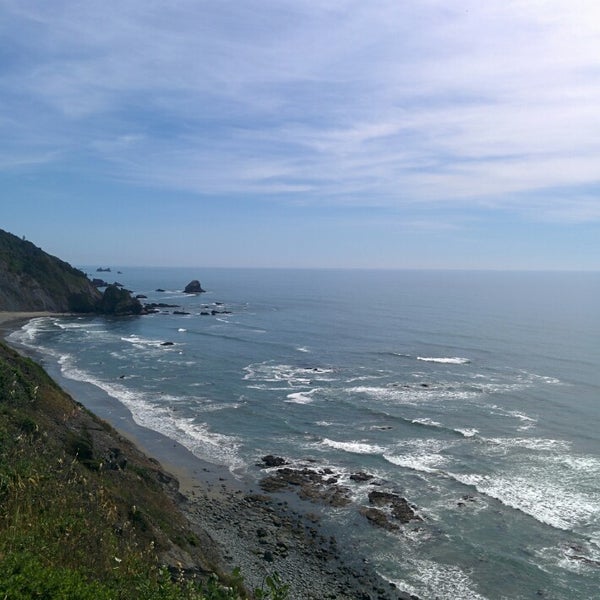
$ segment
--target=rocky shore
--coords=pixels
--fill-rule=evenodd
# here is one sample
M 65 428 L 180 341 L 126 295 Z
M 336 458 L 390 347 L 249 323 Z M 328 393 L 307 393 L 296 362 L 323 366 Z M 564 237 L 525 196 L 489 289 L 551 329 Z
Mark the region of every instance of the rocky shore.
M 223 551 L 222 559 L 229 568 L 239 567 L 250 587 L 260 587 L 265 577 L 270 573 L 277 572 L 290 587 L 290 600 L 320 600 L 328 598 L 343 600 L 406 600 L 412 597 L 401 592 L 378 576 L 368 563 L 362 561 L 347 548 L 340 547 L 335 537 L 327 534 L 317 514 L 297 512 L 288 503 L 268 494 L 233 489 L 224 482 L 212 484 L 196 484 L 188 494 L 184 508 L 191 522 L 205 530 Z
M 61 380 L 58 373 L 49 373 L 88 409 L 117 428 L 118 434 L 85 425 L 94 434 L 93 445 L 102 456 L 118 456 L 117 470 L 131 462 L 140 461 L 140 450 L 153 459 L 158 479 L 204 547 L 198 554 L 204 558 L 199 564 L 194 551 L 179 552 L 175 543 L 161 558 L 172 571 L 206 573 L 206 555 L 225 573 L 238 567 L 249 589 L 261 588 L 267 575 L 277 573 L 289 587 L 289 600 L 313 600 L 329 598 L 344 600 L 405 600 L 412 598 L 378 576 L 374 569 L 351 548 L 345 548 L 329 533 L 317 510 L 311 512 L 309 503 L 287 502 L 297 495 L 311 502 L 333 506 L 344 504 L 344 492 L 329 474 L 310 469 L 291 469 L 281 457 L 265 457 L 265 474 L 260 488 L 256 489 L 234 478 L 226 469 L 203 462 L 170 439 L 136 425 L 127 410 L 114 399 L 90 385 Z M 400 499 L 378 498 L 365 516 L 370 520 L 377 510 L 378 524 L 387 528 L 395 528 L 394 511 L 399 511 Z M 23 313 L 0 313 L 0 329 L 6 334 L 25 319 L 40 315 Z M 404 516 L 414 517 L 407 511 Z M 369 477 L 365 473 L 356 477 Z

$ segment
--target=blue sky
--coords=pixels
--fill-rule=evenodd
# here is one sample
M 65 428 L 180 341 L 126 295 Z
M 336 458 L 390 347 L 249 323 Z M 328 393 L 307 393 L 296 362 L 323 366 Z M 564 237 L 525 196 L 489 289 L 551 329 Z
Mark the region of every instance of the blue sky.
M 600 5 L 594 0 L 437 0 L 401 1 L 286 0 L 66 1 L 0 0 L 0 226 L 75 264 L 206 266 L 544 269 L 600 269 Z

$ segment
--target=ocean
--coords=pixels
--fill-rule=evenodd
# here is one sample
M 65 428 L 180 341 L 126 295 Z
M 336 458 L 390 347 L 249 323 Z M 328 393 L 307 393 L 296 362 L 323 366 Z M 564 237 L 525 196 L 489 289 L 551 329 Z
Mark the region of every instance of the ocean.
M 179 305 L 156 314 L 127 318 L 75 317 L 33 319 L 8 340 L 33 348 L 64 378 L 92 384 L 125 405 L 139 424 L 178 441 L 198 457 L 228 468 L 237 479 L 254 483 L 266 473 L 256 465 L 264 454 L 273 454 L 297 464 L 331 469 L 352 494 L 350 506 L 325 509 L 328 524 L 345 546 L 368 560 L 384 578 L 425 599 L 599 598 L 600 590 L 600 273 L 121 268 L 100 275 L 149 298 L 145 301 Z M 357 509 L 366 505 L 373 484 L 406 497 L 421 518 L 391 532 L 375 528 Z M 189 296 L 181 291 L 191 279 L 199 279 L 207 293 Z M 362 471 L 374 476 L 370 483 L 351 480 L 349 475 Z

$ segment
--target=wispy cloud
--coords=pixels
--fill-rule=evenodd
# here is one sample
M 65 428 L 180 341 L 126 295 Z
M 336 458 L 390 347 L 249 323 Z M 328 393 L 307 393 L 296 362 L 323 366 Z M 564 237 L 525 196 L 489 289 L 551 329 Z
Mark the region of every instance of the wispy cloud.
M 60 162 L 83 153 L 118 180 L 204 194 L 262 195 L 281 202 L 392 207 L 437 204 L 509 209 L 539 219 L 561 218 L 565 211 L 589 221 L 599 220 L 600 186 L 600 70 L 597 60 L 600 43 L 600 5 L 585 0 L 420 2 L 292 1 L 217 2 L 136 0 L 47 3 L 7 0 L 0 5 L 3 38 L 1 106 L 13 118 L 0 121 L 5 154 L 9 139 L 27 139 L 19 164 L 43 155 Z M 1 161 L 0 169 L 11 169 L 10 161 Z

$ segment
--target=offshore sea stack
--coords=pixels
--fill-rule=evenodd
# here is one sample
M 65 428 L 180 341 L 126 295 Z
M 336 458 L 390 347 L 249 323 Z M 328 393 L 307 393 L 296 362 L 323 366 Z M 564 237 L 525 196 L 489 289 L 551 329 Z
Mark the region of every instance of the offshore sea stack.
M 201 283 L 197 280 L 193 280 L 189 283 L 188 283 L 184 290 L 185 293 L 192 294 L 202 293 L 206 291 L 201 287 Z

